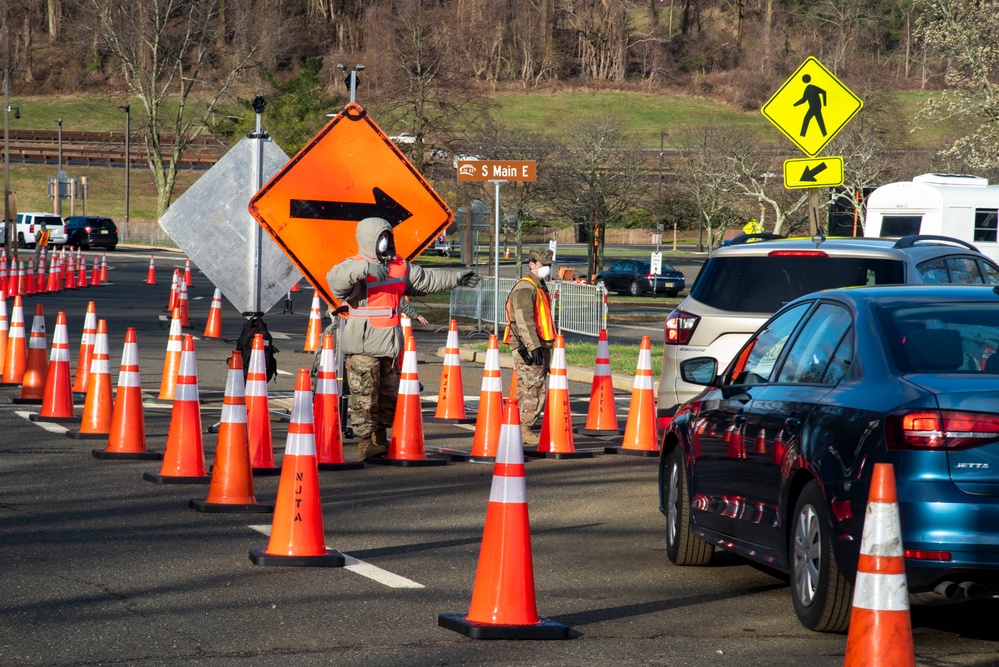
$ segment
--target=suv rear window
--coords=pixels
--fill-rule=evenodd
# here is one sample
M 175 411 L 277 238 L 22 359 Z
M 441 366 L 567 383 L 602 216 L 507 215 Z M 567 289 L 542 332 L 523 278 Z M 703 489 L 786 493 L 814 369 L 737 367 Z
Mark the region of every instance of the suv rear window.
M 904 264 L 901 260 L 857 257 L 732 256 L 711 258 L 702 269 L 690 294 L 692 298 L 710 307 L 733 312 L 756 313 L 773 313 L 788 302 L 802 295 L 820 290 L 852 286 L 895 284 L 904 283 Z
M 62 226 L 63 222 L 62 218 L 54 216 L 36 216 L 34 219 L 34 224 L 40 225 L 44 223 L 47 226 Z

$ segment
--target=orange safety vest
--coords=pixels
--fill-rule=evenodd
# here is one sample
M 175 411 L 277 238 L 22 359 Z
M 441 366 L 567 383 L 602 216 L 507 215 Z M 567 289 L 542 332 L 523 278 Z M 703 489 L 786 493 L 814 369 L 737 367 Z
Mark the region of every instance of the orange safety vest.
M 38 236 L 36 243 L 39 247 L 47 247 L 49 243 L 51 232 L 47 230 L 39 231 Z
M 397 256 L 389 262 L 389 275 L 385 280 L 379 281 L 372 276 L 367 276 L 367 305 L 360 307 L 349 307 L 349 317 L 367 319 L 371 326 L 377 328 L 392 328 L 400 325 L 400 303 L 405 291 L 407 275 L 407 266 L 405 260 Z M 366 260 L 363 256 L 357 255 L 353 259 Z
M 534 320 L 540 339 L 545 342 L 554 341 L 556 336 L 553 318 L 551 301 L 548 292 L 528 277 L 524 277 L 520 280 L 529 281 L 535 290 L 534 311 Z M 502 341 L 505 345 L 511 343 L 511 328 L 509 324 L 505 328 Z M 505 307 L 508 324 L 511 320 L 509 302 L 509 297 Z

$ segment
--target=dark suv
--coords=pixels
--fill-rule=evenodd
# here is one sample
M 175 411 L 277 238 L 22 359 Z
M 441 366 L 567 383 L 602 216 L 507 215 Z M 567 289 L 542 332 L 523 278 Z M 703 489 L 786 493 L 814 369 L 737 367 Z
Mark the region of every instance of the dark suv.
M 67 240 L 67 245 L 86 250 L 96 247 L 114 251 L 118 243 L 118 231 L 116 225 L 110 218 L 95 216 L 70 216 L 65 219 Z

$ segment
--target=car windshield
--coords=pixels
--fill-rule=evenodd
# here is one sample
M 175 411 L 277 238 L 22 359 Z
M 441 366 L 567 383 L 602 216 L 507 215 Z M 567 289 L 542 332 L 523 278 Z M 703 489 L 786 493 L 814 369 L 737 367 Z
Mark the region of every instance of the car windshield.
M 895 362 L 903 372 L 922 373 L 977 373 L 999 374 L 999 355 L 994 355 L 999 348 L 999 302 L 969 302 L 965 303 L 933 303 L 887 309 L 881 313 L 882 324 Z
M 714 257 L 708 261 L 698 277 L 690 296 L 705 305 L 730 312 L 760 313 L 773 313 L 795 298 L 815 291 L 842 287 L 899 284 L 904 282 L 904 262 L 892 259 L 844 256 L 783 256 L 746 256 Z

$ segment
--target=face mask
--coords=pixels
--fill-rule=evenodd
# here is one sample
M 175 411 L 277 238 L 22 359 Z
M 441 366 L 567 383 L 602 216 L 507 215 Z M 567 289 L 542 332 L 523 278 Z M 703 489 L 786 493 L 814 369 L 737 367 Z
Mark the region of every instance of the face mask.
M 389 240 L 387 236 L 380 236 L 376 243 L 376 252 L 379 257 L 386 255 L 389 249 Z
M 547 265 L 542 265 L 537 272 L 539 278 L 544 279 L 548 278 L 551 271 L 551 267 Z

